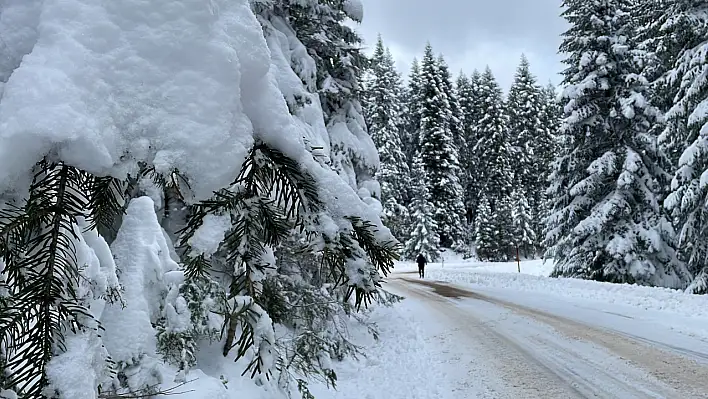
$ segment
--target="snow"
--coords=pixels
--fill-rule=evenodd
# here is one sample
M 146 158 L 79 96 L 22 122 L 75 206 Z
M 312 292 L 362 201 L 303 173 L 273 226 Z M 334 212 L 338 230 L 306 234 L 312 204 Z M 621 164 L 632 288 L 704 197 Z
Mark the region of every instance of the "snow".
M 641 334 L 647 328 L 657 330 L 658 326 L 671 331 L 684 333 L 693 337 L 698 336 L 708 342 L 708 297 L 666 288 L 597 282 L 577 279 L 555 278 L 548 277 L 553 268 L 552 261 L 532 260 L 520 262 L 521 273 L 518 273 L 516 262 L 495 263 L 461 259 L 447 254 L 445 262 L 429 264 L 426 268 L 426 280 L 443 281 L 467 287 L 477 292 L 521 304 L 558 312 L 568 317 L 583 319 L 587 317 L 595 318 L 607 314 L 602 312 L 620 313 L 632 318 L 637 324 L 633 328 L 631 324 L 621 326 L 634 334 Z M 414 263 L 399 262 L 394 269 L 394 273 L 411 273 L 418 268 Z M 617 327 L 617 320 L 601 320 L 611 327 Z
M 357 22 L 362 22 L 364 15 L 364 9 L 363 4 L 361 0 L 344 0 L 344 10 L 348 17 Z
M 47 365 L 46 372 L 49 385 L 46 392 L 58 391 L 64 397 L 83 399 L 94 399 L 94 389 L 108 377 L 109 371 L 106 365 L 109 355 L 97 331 L 97 324 L 93 321 L 101 318 L 105 308 L 107 295 L 112 291 L 117 290 L 119 286 L 114 262 L 107 244 L 94 230 L 88 230 L 86 221 L 79 217 L 78 224 L 74 226 L 76 257 L 76 262 L 79 267 L 81 277 L 77 293 L 77 297 L 93 317 L 93 319 L 82 317 L 82 324 L 88 328 L 76 332 L 66 331 L 64 340 L 65 350 L 52 358 Z
M 115 362 L 124 362 L 129 365 L 142 358 L 141 363 L 146 361 L 143 357 L 157 359 L 156 346 L 156 332 L 152 324 L 159 316 L 161 304 L 160 293 L 167 288 L 161 284 L 164 273 L 177 269 L 176 263 L 170 258 L 168 246 L 154 210 L 154 202 L 148 197 L 139 197 L 131 201 L 116 239 L 111 246 L 119 274 L 119 279 L 123 288 L 122 303 L 116 303 L 106 307 L 101 320 L 105 329 L 104 343 Z
M 192 256 L 201 255 L 205 255 L 210 256 L 216 252 L 223 241 L 226 234 L 231 228 L 231 214 L 221 215 L 217 215 L 209 214 L 203 218 L 203 223 L 195 232 L 193 236 L 189 239 L 188 243 L 191 247 L 193 252 Z
M 491 290 L 495 292 L 540 293 L 566 299 L 575 298 L 605 304 L 614 304 L 680 315 L 688 317 L 699 317 L 708 319 L 708 299 L 704 296 L 694 295 L 667 288 L 608 283 L 568 278 L 547 278 L 553 267 L 550 261 L 544 264 L 542 260 L 532 260 L 520 262 L 521 273 L 517 272 L 515 262 L 502 263 L 464 262 L 445 263 L 444 267 L 439 264 L 433 264 L 426 267 L 426 276 L 433 280 L 447 281 L 471 287 Z M 415 268 L 414 264 L 396 265 L 396 271 Z
M 105 363 L 108 355 L 102 346 L 100 338 L 87 332 L 68 333 L 64 342 L 66 351 L 52 358 L 47 367 L 47 377 L 50 382 L 47 392 L 58 391 L 63 397 L 75 399 L 95 399 L 95 388 L 106 376 L 97 374 L 95 370 Z
M 462 382 L 455 378 L 460 374 L 446 365 L 446 356 L 450 356 L 450 348 L 441 347 L 439 342 L 429 334 L 429 330 L 424 324 L 425 318 L 421 317 L 419 305 L 411 301 L 404 301 L 393 308 L 377 307 L 371 312 L 369 321 L 375 323 L 380 333 L 379 340 L 375 340 L 362 325 L 353 324 L 350 328 L 353 343 L 366 348 L 366 356 L 333 364 L 338 378 L 336 390 L 329 389 L 323 384 L 312 384 L 311 391 L 317 399 L 439 399 L 462 398 L 455 391 L 455 384 Z
M 268 72 L 270 59 L 262 31 L 246 0 L 213 0 L 210 8 L 200 0 L 147 2 L 135 0 L 97 4 L 88 0 L 73 0 L 44 2 L 23 0 L 4 5 L 0 29 L 5 43 L 15 24 L 38 26 L 35 45 L 32 30 L 24 29 L 10 35 L 18 39 L 13 55 L 31 50 L 14 69 L 4 88 L 0 110 L 0 190 L 4 191 L 19 178 L 25 177 L 39 157 L 53 150 L 66 162 L 94 173 L 122 175 L 135 169 L 139 160 L 154 165 L 159 173 L 177 169 L 188 177 L 197 198 L 207 197 L 215 190 L 226 186 L 239 171 L 242 159 L 253 142 L 251 123 L 243 108 L 242 91 L 253 94 L 252 85 Z M 0 74 L 3 78 L 11 67 L 2 64 Z M 31 6 L 42 3 L 40 14 Z

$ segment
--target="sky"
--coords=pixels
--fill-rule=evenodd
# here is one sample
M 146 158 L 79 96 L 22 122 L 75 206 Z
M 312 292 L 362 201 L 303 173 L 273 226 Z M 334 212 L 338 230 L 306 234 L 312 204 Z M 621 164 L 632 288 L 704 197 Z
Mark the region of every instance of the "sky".
M 442 53 L 455 77 L 461 70 L 469 75 L 474 69 L 483 70 L 488 64 L 505 92 L 511 84 L 522 53 L 529 59 L 532 71 L 538 78 L 540 84 L 545 85 L 550 81 L 556 84 L 560 83 L 559 73 L 563 68 L 558 50 L 561 40 L 560 36 L 567 28 L 566 22 L 560 17 L 560 0 L 361 0 L 364 7 L 364 18 L 357 30 L 365 40 L 366 52 L 370 54 L 380 33 L 385 44 L 394 55 L 398 69 L 404 76 L 408 75 L 412 59 L 416 56 L 420 61 L 426 43 L 430 42 L 436 54 Z

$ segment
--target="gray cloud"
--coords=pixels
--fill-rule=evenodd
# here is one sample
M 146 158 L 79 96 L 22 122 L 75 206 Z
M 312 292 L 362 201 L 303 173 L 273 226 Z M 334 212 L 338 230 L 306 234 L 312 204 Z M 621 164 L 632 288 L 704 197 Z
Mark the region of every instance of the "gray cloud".
M 561 81 L 558 75 L 562 68 L 557 50 L 561 40 L 560 34 L 567 29 L 566 23 L 559 15 L 561 10 L 558 0 L 362 0 L 364 7 L 364 21 L 358 28 L 368 47 L 373 47 L 377 34 L 381 33 L 384 41 L 396 58 L 399 69 L 407 76 L 413 56 L 421 58 L 425 44 L 429 41 L 437 53 L 442 53 L 455 75 L 461 70 L 468 73 L 489 65 L 504 89 L 508 89 L 521 54 L 525 53 L 531 64 L 532 70 L 542 84 L 551 81 L 557 84 Z

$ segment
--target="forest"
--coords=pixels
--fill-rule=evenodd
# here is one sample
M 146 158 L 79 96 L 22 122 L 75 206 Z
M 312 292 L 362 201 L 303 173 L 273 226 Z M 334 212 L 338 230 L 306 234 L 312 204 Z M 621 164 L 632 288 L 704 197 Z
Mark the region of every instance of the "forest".
M 528 61 L 521 55 L 513 85 L 505 92 L 489 69 L 457 75 L 429 44 L 404 81 L 382 39 L 369 58 L 354 27 L 364 16 L 359 0 L 216 0 L 88 2 L 78 1 L 8 0 L 0 3 L 0 364 L 0 398 L 129 398 L 167 395 L 195 378 L 226 398 L 230 383 L 222 374 L 207 375 L 200 367 L 220 359 L 234 365 L 265 391 L 312 399 L 308 384 L 316 380 L 337 384 L 333 362 L 363 353 L 351 340 L 346 327 L 353 319 L 378 334 L 363 312 L 372 303 L 388 306 L 401 300 L 381 287 L 397 261 L 423 253 L 433 262 L 443 248 L 493 262 L 512 259 L 518 247 L 523 257 L 554 261 L 554 276 L 674 288 L 703 295 L 708 292 L 706 195 L 708 158 L 706 138 L 708 78 L 708 14 L 701 1 L 564 0 L 562 16 L 570 23 L 560 49 L 566 58 L 560 88 L 537 82 Z

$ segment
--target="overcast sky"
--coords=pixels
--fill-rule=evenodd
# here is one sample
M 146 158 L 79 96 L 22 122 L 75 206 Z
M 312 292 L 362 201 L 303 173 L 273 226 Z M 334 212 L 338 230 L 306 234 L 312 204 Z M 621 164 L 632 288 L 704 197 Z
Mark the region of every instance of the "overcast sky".
M 526 54 L 533 72 L 544 86 L 549 80 L 556 84 L 560 83 L 561 56 L 557 54 L 561 34 L 568 27 L 560 15 L 560 0 L 362 0 L 364 7 L 364 19 L 358 30 L 365 40 L 368 54 L 375 43 L 377 34 L 381 33 L 384 42 L 394 54 L 399 71 L 407 77 L 413 57 L 421 58 L 426 42 L 430 42 L 435 52 L 443 54 L 455 78 L 460 70 L 469 74 L 475 69 L 483 70 L 488 64 L 504 90 L 508 89 L 522 53 Z

